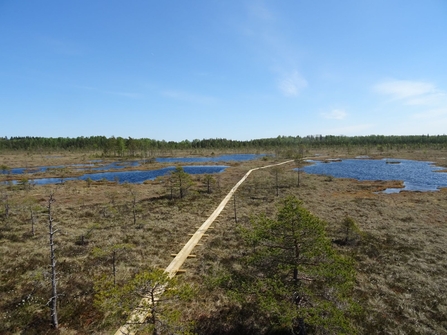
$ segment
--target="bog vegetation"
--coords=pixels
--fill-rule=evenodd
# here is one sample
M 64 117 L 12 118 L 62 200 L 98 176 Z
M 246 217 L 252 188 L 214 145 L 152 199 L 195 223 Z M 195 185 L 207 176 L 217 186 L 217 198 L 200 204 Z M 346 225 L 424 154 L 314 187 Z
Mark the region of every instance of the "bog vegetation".
M 447 334 L 447 264 L 446 192 L 382 194 L 381 190 L 399 185 L 400 181 L 392 182 L 346 180 L 306 174 L 291 169 L 305 164 L 303 157 L 351 157 L 362 155 L 430 160 L 442 166 L 447 158 L 446 138 L 442 136 L 387 137 L 377 136 L 351 138 L 314 136 L 306 138 L 282 137 L 244 142 L 220 139 L 173 142 L 97 137 L 71 139 L 13 138 L 0 140 L 0 179 L 7 182 L 0 184 L 0 334 L 107 334 L 115 332 L 145 295 L 151 298 L 160 287 L 167 288 L 160 302 L 147 306 L 152 312 L 145 325 L 136 325 L 142 333 L 169 334 Z M 7 172 L 12 168 L 79 163 L 110 156 L 153 157 L 160 155 L 216 155 L 224 152 L 255 152 L 276 154 L 258 160 L 232 164 L 224 173 L 217 175 L 187 175 L 180 166 L 170 175 L 136 185 L 104 181 L 69 181 L 55 185 L 33 186 L 26 174 L 17 185 L 6 181 L 13 179 Z M 247 170 L 293 157 L 295 162 L 273 169 L 255 171 L 238 190 L 234 199 L 221 214 L 206 238 L 184 265 L 185 273 L 170 280 L 162 271 L 178 251 Z M 46 171 L 42 176 L 58 178 L 76 173 L 73 168 Z M 144 169 L 158 168 L 160 164 L 149 162 Z

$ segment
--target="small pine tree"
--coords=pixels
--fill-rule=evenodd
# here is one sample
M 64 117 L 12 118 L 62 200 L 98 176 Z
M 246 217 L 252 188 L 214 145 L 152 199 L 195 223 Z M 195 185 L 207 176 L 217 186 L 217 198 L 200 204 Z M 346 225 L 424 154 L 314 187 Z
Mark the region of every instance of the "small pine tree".
M 250 308 L 256 308 L 257 322 L 275 325 L 281 329 L 290 329 L 292 334 L 305 334 L 308 329 L 317 333 L 340 334 L 344 333 L 355 334 L 355 328 L 349 321 L 348 316 L 356 308 L 350 297 L 355 275 L 354 268 L 351 260 L 340 255 L 332 248 L 330 240 L 326 235 L 326 223 L 303 208 L 301 202 L 294 197 L 288 197 L 282 201 L 275 218 L 270 218 L 263 214 L 253 218 L 250 226 L 240 230 L 246 249 L 243 265 L 237 272 L 232 267 L 230 279 L 225 280 L 225 285 L 231 286 L 232 295 L 243 304 L 250 302 Z
M 205 174 L 204 178 L 204 182 L 206 186 L 207 192 L 209 195 L 212 191 L 212 186 L 216 184 L 216 180 L 213 176 L 209 174 Z
M 151 269 L 143 271 L 137 274 L 123 286 L 114 285 L 107 276 L 98 277 L 95 283 L 95 306 L 100 310 L 107 312 L 107 318 L 114 320 L 118 319 L 123 315 L 129 316 L 131 312 L 137 308 L 140 310 L 144 310 L 148 313 L 146 319 L 141 323 L 134 320 L 127 325 L 127 329 L 136 332 L 155 335 L 162 334 L 190 334 L 190 324 L 183 324 L 180 320 L 180 313 L 174 309 L 168 302 L 177 299 L 187 300 L 193 297 L 194 291 L 192 287 L 178 282 L 177 278 L 171 278 L 162 270 Z
M 345 244 L 349 244 L 354 242 L 360 238 L 361 238 L 362 234 L 359 228 L 355 222 L 352 218 L 347 216 L 343 221 L 342 224 L 342 229 L 344 234 L 344 238 L 343 243 Z
M 175 169 L 170 175 L 170 182 L 173 186 L 179 190 L 179 195 L 181 199 L 186 196 L 188 190 L 193 184 L 192 180 L 190 175 L 184 171 L 183 167 L 179 166 L 175 168 Z M 171 197 L 172 199 L 172 195 L 171 193 Z

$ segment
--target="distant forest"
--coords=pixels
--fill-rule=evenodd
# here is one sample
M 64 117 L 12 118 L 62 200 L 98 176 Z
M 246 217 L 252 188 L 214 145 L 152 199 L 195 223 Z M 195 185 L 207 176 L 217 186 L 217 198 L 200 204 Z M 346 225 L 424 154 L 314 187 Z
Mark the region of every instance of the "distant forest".
M 254 139 L 246 141 L 242 141 L 219 138 L 211 139 L 196 139 L 192 141 L 184 140 L 179 142 L 149 139 L 145 138 L 140 139 L 130 138 L 97 136 L 69 138 L 60 137 L 56 138 L 38 137 L 0 137 L 0 150 L 55 151 L 61 150 L 76 151 L 100 150 L 103 155 L 128 156 L 146 155 L 153 150 L 211 149 L 261 149 L 266 150 L 278 148 L 312 148 L 336 146 L 376 146 L 380 148 L 387 149 L 422 148 L 426 147 L 442 149 L 447 147 L 447 135 L 434 135 L 387 136 L 381 135 L 357 136 L 350 137 L 346 136 L 327 136 L 318 135 L 305 137 L 279 136 L 275 138 Z

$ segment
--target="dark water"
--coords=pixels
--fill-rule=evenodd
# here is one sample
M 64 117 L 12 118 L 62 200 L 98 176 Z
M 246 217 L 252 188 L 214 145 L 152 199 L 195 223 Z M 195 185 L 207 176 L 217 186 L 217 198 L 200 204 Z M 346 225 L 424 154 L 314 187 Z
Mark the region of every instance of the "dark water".
M 142 183 L 147 180 L 152 180 L 160 176 L 163 176 L 175 170 L 175 167 L 168 167 L 156 170 L 140 171 L 128 171 L 104 172 L 89 174 L 91 173 L 75 178 L 52 178 L 34 179 L 30 181 L 33 183 L 39 185 L 59 183 L 63 181 L 74 180 L 86 180 L 89 178 L 94 181 L 97 181 L 105 179 L 109 181 L 117 181 L 120 183 Z M 186 173 L 193 174 L 210 174 L 223 172 L 228 166 L 184 166 L 183 168 Z
M 2 174 L 9 174 L 7 173 L 14 174 L 18 174 L 31 173 L 29 174 L 35 173 L 44 172 L 50 169 L 61 169 L 65 167 L 66 166 L 60 165 L 62 166 L 47 166 L 43 167 L 25 168 L 14 168 L 8 171 L 1 171 Z
M 315 164 L 303 168 L 305 172 L 314 174 L 327 175 L 339 178 L 351 178 L 359 180 L 400 180 L 404 182 L 404 189 L 387 189 L 384 193 L 396 193 L 403 190 L 412 191 L 435 191 L 440 188 L 447 187 L 447 173 L 435 172 L 444 168 L 434 166 L 431 162 L 421 161 L 386 159 L 380 160 L 364 159 L 349 159 L 339 162 L 323 163 L 319 161 L 310 161 Z
M 0 173 L 4 174 L 8 174 L 8 173 L 16 175 L 17 174 L 31 174 L 43 172 L 46 172 L 53 169 L 62 169 L 66 167 L 74 167 L 78 171 L 84 171 L 88 170 L 95 171 L 102 171 L 122 169 L 128 167 L 133 167 L 141 165 L 138 161 L 129 161 L 127 162 L 115 162 L 101 166 L 94 166 L 96 165 L 91 163 L 83 164 L 78 164 L 54 166 L 46 166 L 30 168 L 14 168 L 8 171 L 1 170 Z
M 232 155 L 223 155 L 215 157 L 179 157 L 155 158 L 156 162 L 163 163 L 195 163 L 218 162 L 243 161 L 253 160 L 265 156 L 265 154 L 234 154 Z M 84 164 L 74 164 L 68 166 L 77 168 L 78 171 L 103 171 L 123 169 L 123 168 L 140 166 L 141 162 L 139 161 L 133 161 L 115 162 L 100 166 L 96 166 L 92 163 L 98 163 L 102 160 L 94 160 Z M 22 174 L 26 173 L 30 174 L 42 172 L 45 172 L 51 169 L 61 169 L 67 167 L 63 165 L 58 166 L 46 166 L 31 168 L 14 168 L 8 171 L 0 170 L 0 174 Z

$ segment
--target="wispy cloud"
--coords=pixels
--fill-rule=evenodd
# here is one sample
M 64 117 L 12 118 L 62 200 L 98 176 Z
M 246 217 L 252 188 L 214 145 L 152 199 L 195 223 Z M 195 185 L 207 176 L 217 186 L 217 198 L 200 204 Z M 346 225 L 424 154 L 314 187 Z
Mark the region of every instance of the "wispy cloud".
M 425 81 L 388 80 L 377 84 L 373 88 L 374 91 L 391 99 L 391 102 L 397 102 L 402 106 L 392 106 L 395 113 L 400 115 L 401 124 L 399 128 L 416 133 L 425 132 L 436 133 L 444 133 L 447 126 L 447 95 L 445 91 L 437 87 L 435 84 Z
M 408 105 L 433 105 L 442 102 L 444 99 L 444 103 L 447 99 L 446 98 L 446 94 L 442 92 L 435 92 L 437 93 L 433 93 L 420 96 L 411 98 L 406 101 L 407 106 Z
M 165 97 L 177 100 L 179 100 L 192 103 L 201 104 L 208 104 L 212 103 L 216 101 L 216 98 L 209 96 L 202 95 L 190 93 L 189 92 L 174 90 L 168 90 L 160 92 L 162 93 L 160 94 Z
M 429 105 L 438 102 L 440 99 L 445 98 L 445 93 L 440 90 L 433 84 L 428 82 L 420 81 L 394 80 L 389 80 L 376 84 L 373 88 L 375 92 L 391 97 L 391 99 L 403 101 L 404 104 L 409 105 Z
M 303 75 L 299 65 L 300 55 L 295 44 L 289 41 L 287 31 L 283 29 L 287 19 L 280 12 L 276 12 L 269 6 L 270 2 L 259 0 L 253 0 L 247 6 L 247 18 L 240 30 L 245 37 L 250 39 L 250 47 L 256 57 L 266 64 L 266 70 L 271 72 L 272 78 L 280 92 L 287 97 L 295 97 L 299 95 L 302 90 L 308 86 L 308 82 Z
M 431 119 L 447 115 L 447 107 L 443 108 L 440 108 L 424 111 L 420 113 L 413 114 L 413 118 L 416 119 Z
M 388 81 L 377 84 L 374 88 L 377 92 L 384 94 L 390 95 L 397 99 L 402 99 L 410 97 L 418 96 L 429 93 L 432 93 L 435 89 L 434 85 L 430 83 L 424 82 L 413 81 L 397 80 L 391 80 L 393 81 Z
M 281 76 L 278 80 L 278 87 L 284 96 L 290 97 L 294 97 L 298 96 L 301 91 L 308 86 L 307 81 L 301 76 L 299 72 L 296 70 L 288 74 Z
M 329 112 L 321 113 L 322 116 L 327 119 L 343 120 L 344 119 L 347 117 L 347 113 L 343 110 L 339 109 L 335 109 Z

